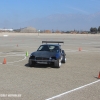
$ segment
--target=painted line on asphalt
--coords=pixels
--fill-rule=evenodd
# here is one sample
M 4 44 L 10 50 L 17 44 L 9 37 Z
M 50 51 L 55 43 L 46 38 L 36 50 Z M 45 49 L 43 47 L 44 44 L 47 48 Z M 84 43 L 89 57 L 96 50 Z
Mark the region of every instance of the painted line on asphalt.
M 1 57 L 14 56 L 23 56 L 24 58 L 23 59 L 11 62 L 7 62 L 7 64 L 11 63 L 20 62 L 26 59 L 26 58 L 25 54 L 17 54 L 13 55 L 10 55 L 0 56 Z M 2 52 L 0 52 L 0 53 L 4 53 Z M 4 64 L 2 63 L 0 63 L 0 64 Z
M 100 50 L 81 50 L 81 52 L 100 52 Z M 68 49 L 64 49 L 66 53 L 67 52 L 79 52 L 79 50 L 74 50 Z
M 11 62 L 7 62 L 7 64 L 18 62 L 20 62 L 26 59 L 26 56 L 24 56 L 24 58 L 20 60 Z M 0 63 L 0 64 L 4 64 L 2 63 Z
M 20 62 L 26 59 L 26 56 L 23 56 L 25 57 L 21 60 L 11 62 L 7 62 L 10 63 Z
M 0 56 L 0 57 L 4 57 L 13 56 L 25 56 L 25 54 L 17 54 L 19 55 L 15 54 L 17 55 L 10 55 Z
M 4 37 L 8 37 L 10 35 L 5 35 L 7 34 L 3 35 Z
M 67 52 L 79 52 L 79 50 L 70 50 L 64 49 L 66 53 Z M 85 52 L 91 52 L 87 50 L 81 50 L 82 53 L 82 51 Z
M 100 82 L 100 80 L 95 81 L 93 82 L 82 86 L 71 90 L 58 95 L 54 96 L 50 98 L 44 100 L 52 100 L 56 98 L 58 98 L 64 95 L 66 95 L 73 92 L 81 89 L 94 84 Z

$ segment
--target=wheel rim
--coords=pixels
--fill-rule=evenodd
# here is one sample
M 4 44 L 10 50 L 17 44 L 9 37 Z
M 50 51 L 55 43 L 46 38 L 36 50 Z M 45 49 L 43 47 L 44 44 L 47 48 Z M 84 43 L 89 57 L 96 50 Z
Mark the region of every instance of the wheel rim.
M 59 61 L 59 66 L 61 66 L 61 61 Z
M 65 61 L 66 63 L 66 59 L 65 57 Z

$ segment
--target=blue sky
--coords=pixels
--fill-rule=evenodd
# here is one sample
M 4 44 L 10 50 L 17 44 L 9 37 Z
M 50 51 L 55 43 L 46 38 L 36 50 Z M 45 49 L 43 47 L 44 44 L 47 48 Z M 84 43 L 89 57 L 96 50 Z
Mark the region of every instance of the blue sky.
M 34 27 L 37 29 L 46 30 L 44 29 L 57 30 L 75 30 L 73 29 L 80 30 L 89 30 L 91 26 L 92 27 L 96 27 L 100 26 L 100 0 L 0 0 L 0 28 L 18 28 L 30 26 Z

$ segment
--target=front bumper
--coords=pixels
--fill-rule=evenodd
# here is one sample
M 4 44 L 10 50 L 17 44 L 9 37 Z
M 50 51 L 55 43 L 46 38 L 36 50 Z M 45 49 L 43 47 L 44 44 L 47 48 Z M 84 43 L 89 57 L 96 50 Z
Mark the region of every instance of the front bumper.
M 58 60 L 39 60 L 33 59 L 29 59 L 29 63 L 32 62 L 34 62 L 38 64 L 52 64 L 56 62 Z

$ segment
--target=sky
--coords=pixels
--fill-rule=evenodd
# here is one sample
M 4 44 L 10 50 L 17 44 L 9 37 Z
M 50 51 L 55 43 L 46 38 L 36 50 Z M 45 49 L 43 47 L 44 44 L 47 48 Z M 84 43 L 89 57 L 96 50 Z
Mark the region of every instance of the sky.
M 100 25 L 100 0 L 0 0 L 0 28 L 11 28 L 16 29 L 26 27 L 33 27 L 39 30 L 47 30 L 45 29 L 54 30 L 60 30 L 64 31 L 77 30 L 90 30 L 91 27 L 96 27 L 97 29 Z

